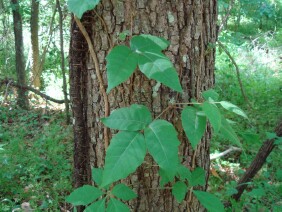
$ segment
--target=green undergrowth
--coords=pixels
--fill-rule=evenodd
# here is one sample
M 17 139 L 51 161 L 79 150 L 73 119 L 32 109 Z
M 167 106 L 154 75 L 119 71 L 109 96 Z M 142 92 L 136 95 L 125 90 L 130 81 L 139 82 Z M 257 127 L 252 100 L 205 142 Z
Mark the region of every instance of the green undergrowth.
M 16 208 L 20 207 L 22 203 L 28 203 L 33 210 L 38 211 L 44 210 L 53 211 L 58 211 L 65 207 L 64 198 L 72 188 L 71 175 L 72 177 L 72 138 L 71 127 L 64 125 L 64 115 L 60 112 L 37 109 L 26 111 L 10 107 L 0 107 L 0 196 L 0 211 L 11 211 Z
M 240 138 L 243 148 L 243 152 L 234 152 L 225 157 L 219 158 L 213 161 L 211 166 L 212 174 L 209 184 L 211 189 L 226 201 L 230 200 L 230 196 L 235 193 L 236 182 L 244 173 L 251 163 L 262 144 L 266 140 L 269 133 L 273 133 L 275 128 L 282 117 L 282 75 L 281 56 L 282 52 L 281 45 L 281 31 L 269 33 L 260 33 L 255 36 L 258 40 L 247 39 L 243 33 L 235 34 L 241 38 L 232 39 L 233 32 L 225 33 L 220 39 L 235 60 L 240 70 L 240 76 L 248 101 L 243 98 L 238 81 L 235 66 L 224 52 L 219 48 L 217 52 L 216 67 L 216 79 L 215 90 L 220 94 L 221 98 L 231 102 L 243 109 L 248 114 L 249 120 L 242 120 L 232 114 L 228 116 L 234 122 L 233 126 L 236 130 Z M 239 203 L 233 202 L 232 208 L 237 210 L 259 211 L 259 209 L 263 211 L 282 211 L 282 164 L 281 145 L 272 151 L 262 169 L 255 177 L 242 196 Z M 230 143 L 215 135 L 212 141 L 211 153 L 222 152 L 230 147 Z

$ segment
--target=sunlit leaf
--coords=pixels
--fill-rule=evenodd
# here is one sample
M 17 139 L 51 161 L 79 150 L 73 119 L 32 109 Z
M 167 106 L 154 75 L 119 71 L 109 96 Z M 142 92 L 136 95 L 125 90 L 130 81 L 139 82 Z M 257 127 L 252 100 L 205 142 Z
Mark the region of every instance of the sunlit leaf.
M 191 144 L 193 149 L 195 150 L 197 145 L 201 139 L 204 134 L 206 127 L 206 117 L 197 115 L 198 110 L 196 108 L 192 107 L 185 107 L 181 114 L 181 118 L 183 127 L 186 134 Z
M 202 186 L 205 185 L 206 181 L 205 180 L 205 172 L 203 168 L 199 167 L 198 167 L 196 168 L 195 169 L 191 174 L 191 180 L 189 181 L 189 185 L 194 186 L 198 185 Z
M 144 136 L 138 132 L 133 132 L 123 131 L 120 132 L 112 138 L 111 143 L 107 150 L 105 161 L 105 165 L 103 174 L 103 178 L 102 187 L 121 179 L 127 177 L 130 173 L 134 172 L 139 165 L 143 162 L 146 152 L 146 145 L 144 140 Z
M 68 3 L 67 3 L 69 11 L 72 12 L 80 19 L 82 16 L 86 11 L 94 9 L 96 6 L 100 1 L 101 0 L 68 0 Z
M 83 211 L 85 212 L 104 212 L 105 210 L 105 206 L 106 198 L 104 198 L 100 200 L 96 202 L 95 202 L 89 206 Z
M 177 137 L 177 133 L 172 124 L 164 120 L 155 120 L 148 126 L 150 127 L 145 128 L 145 138 L 147 146 L 149 152 L 160 167 L 166 171 L 166 174 L 169 174 L 169 178 L 175 176 L 178 164 L 179 159 L 178 158 L 178 147 L 180 143 Z
M 190 181 L 191 179 L 191 172 L 188 168 L 181 164 L 180 164 L 177 169 L 177 172 L 181 180 L 186 180 Z
M 131 49 L 138 54 L 138 65 L 140 70 L 150 79 L 154 79 L 177 91 L 182 92 L 182 90 L 176 70 L 171 62 L 168 57 L 165 56 L 161 51 L 168 46 L 168 43 L 163 39 L 157 37 L 153 37 L 149 35 L 142 35 L 140 36 L 134 36 L 131 40 Z
M 187 192 L 187 186 L 184 182 L 180 181 L 179 181 L 175 183 L 172 188 L 172 193 L 176 199 L 178 203 L 181 203 L 184 199 Z
M 160 47 L 161 49 L 162 50 L 166 50 L 164 49 L 168 48 L 169 44 L 169 42 L 163 38 L 155 36 L 148 34 L 143 34 L 139 36 L 146 38 L 150 40 Z
M 241 145 L 240 141 L 232 127 L 230 125 L 228 121 L 222 116 L 221 119 L 221 126 L 219 134 L 226 139 L 231 141 L 233 143 L 239 146 L 241 146 Z
M 103 118 L 100 120 L 108 127 L 114 129 L 131 131 L 135 131 L 144 129 L 152 120 L 150 112 L 146 106 L 134 104 L 129 107 L 125 108 L 121 108 L 113 111 L 109 117 Z
M 218 93 L 217 93 L 212 89 L 205 91 L 202 93 L 203 98 L 207 101 L 211 100 L 216 101 L 218 101 L 219 95 Z
M 220 102 L 221 106 L 227 110 L 231 111 L 232 112 L 245 118 L 248 118 L 246 114 L 245 114 L 243 110 L 242 110 L 237 106 L 229 102 L 225 101 L 220 101 L 219 104 Z
M 220 200 L 214 195 L 210 193 L 205 192 L 196 190 L 193 191 L 193 192 L 201 204 L 210 212 L 225 212 L 224 207 Z
M 123 200 L 127 201 L 133 199 L 137 197 L 136 193 L 130 188 L 124 184 L 118 184 L 116 185 L 115 185 L 111 193 L 115 196 Z
M 106 58 L 107 62 L 107 73 L 108 85 L 107 92 L 108 92 L 115 87 L 129 78 L 136 68 L 137 66 L 137 57 L 138 55 L 129 48 L 126 46 L 115 46 L 111 51 Z
M 110 198 L 110 200 L 107 207 L 106 212 L 130 212 L 129 208 L 128 207 L 128 206 L 121 202 L 113 198 Z
M 83 185 L 85 186 L 75 189 L 66 199 L 67 202 L 70 203 L 75 206 L 80 205 L 86 205 L 92 202 L 99 197 L 104 193 L 97 188 L 89 185 Z
M 214 130 L 215 133 L 219 132 L 219 131 L 221 127 L 221 114 L 219 110 L 216 105 L 208 102 L 204 102 L 202 106 L 203 110 L 205 113 Z
M 92 180 L 98 185 L 100 185 L 102 183 L 102 179 L 103 169 L 101 168 L 92 168 Z

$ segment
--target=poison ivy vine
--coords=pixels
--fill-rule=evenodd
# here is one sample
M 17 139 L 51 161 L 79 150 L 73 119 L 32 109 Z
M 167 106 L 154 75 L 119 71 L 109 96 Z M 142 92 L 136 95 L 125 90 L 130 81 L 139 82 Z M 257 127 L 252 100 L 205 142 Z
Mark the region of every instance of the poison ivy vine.
M 215 195 L 202 191 L 192 190 L 194 186 L 205 186 L 205 171 L 200 166 L 191 171 L 180 163 L 178 155 L 178 149 L 180 142 L 177 136 L 177 132 L 173 125 L 167 121 L 158 118 L 154 119 L 149 109 L 143 105 L 134 104 L 129 107 L 121 108 L 114 111 L 107 117 L 101 119 L 102 123 L 107 127 L 118 131 L 111 141 L 106 153 L 104 168 L 92 168 L 92 175 L 95 186 L 86 185 L 75 190 L 67 197 L 67 201 L 75 206 L 82 205 L 86 206 L 85 211 L 129 211 L 129 208 L 122 202 L 137 198 L 136 193 L 128 186 L 124 184 L 115 184 L 120 180 L 127 177 L 134 172 L 143 162 L 148 151 L 158 166 L 162 186 L 169 182 L 173 183 L 172 194 L 179 203 L 183 201 L 188 191 L 193 192 L 203 206 L 210 211 L 224 211 L 223 205 Z M 183 92 L 177 73 L 171 61 L 161 52 L 169 46 L 169 42 L 165 39 L 150 35 L 136 35 L 131 38 L 129 47 L 124 45 L 114 47 L 106 58 L 107 62 L 107 74 L 108 84 L 107 93 L 130 77 L 137 67 L 147 78 L 155 80 L 178 92 Z M 219 100 L 219 96 L 214 90 L 209 90 L 202 93 L 204 101 L 200 103 L 174 103 L 170 106 L 184 105 L 181 115 L 182 126 L 194 151 L 196 149 L 206 129 L 207 121 L 211 124 L 214 133 L 221 135 L 240 146 L 240 142 L 229 122 L 220 111 L 219 106 L 246 118 L 246 114 L 238 107 L 229 102 Z M 99 0 L 86 1 L 74 0 L 68 0 L 68 7 L 79 19 L 85 11 L 93 8 L 98 4 Z

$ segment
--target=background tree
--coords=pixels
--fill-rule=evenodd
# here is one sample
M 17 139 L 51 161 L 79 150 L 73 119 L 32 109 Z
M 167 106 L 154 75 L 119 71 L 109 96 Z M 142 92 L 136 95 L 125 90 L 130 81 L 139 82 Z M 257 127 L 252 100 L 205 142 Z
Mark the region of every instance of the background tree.
M 217 8 L 216 2 L 211 0 L 195 1 L 188 1 L 180 0 L 173 2 L 153 0 L 149 2 L 137 1 L 116 2 L 112 4 L 106 0 L 101 2 L 95 10 L 84 14 L 81 21 L 90 35 L 98 57 L 99 67 L 95 66 L 88 52 L 87 46 L 82 34 L 78 30 L 76 23 L 73 20 L 71 32 L 70 65 L 71 98 L 73 103 L 75 146 L 75 167 L 76 187 L 89 182 L 90 176 L 90 169 L 89 162 L 92 166 L 99 167 L 104 165 L 105 150 L 110 134 L 98 119 L 108 115 L 108 110 L 128 106 L 134 103 L 143 104 L 150 108 L 154 117 L 161 116 L 174 124 L 179 132 L 179 138 L 182 142 L 180 149 L 181 162 L 192 170 L 198 166 L 203 167 L 206 171 L 206 180 L 208 179 L 209 161 L 209 149 L 210 129 L 208 128 L 204 137 L 195 152 L 185 138 L 182 127 L 179 120 L 180 112 L 178 108 L 168 108 L 170 102 L 188 102 L 193 98 L 200 100 L 201 92 L 211 87 L 214 82 L 214 55 L 215 49 L 208 47 L 216 42 L 216 30 Z M 121 38 L 126 32 L 129 36 L 141 34 L 150 34 L 166 38 L 171 44 L 166 54 L 173 62 L 177 69 L 183 90 L 182 94 L 172 91 L 168 88 L 144 77 L 140 72 L 134 73 L 127 82 L 123 83 L 106 97 L 97 80 L 99 76 L 95 73 L 100 71 L 105 80 L 105 57 L 111 48 L 116 44 L 125 44 L 129 41 Z M 140 211 L 165 211 L 178 210 L 183 211 L 187 209 L 193 211 L 201 210 L 197 200 L 189 194 L 183 204 L 178 204 L 172 196 L 170 190 L 161 190 L 159 181 L 158 168 L 154 165 L 151 157 L 146 157 L 146 163 L 138 168 L 137 172 L 126 181 L 133 186 L 139 197 L 130 203 L 133 210 Z M 206 189 L 205 185 L 202 189 Z
M 15 43 L 16 55 L 16 64 L 17 80 L 20 85 L 25 85 L 26 83 L 26 76 L 25 69 L 23 44 L 22 29 L 22 21 L 19 4 L 17 0 L 11 0 L 13 14 Z M 28 109 L 29 104 L 26 91 L 23 89 L 18 89 L 18 97 L 17 101 L 19 106 L 25 109 Z
M 30 27 L 31 35 L 31 41 L 32 55 L 31 60 L 32 80 L 32 84 L 34 87 L 39 89 L 40 87 L 40 75 L 41 77 L 40 62 L 39 43 L 39 39 L 38 35 L 39 31 L 39 1 L 35 0 L 32 0 L 31 5 Z

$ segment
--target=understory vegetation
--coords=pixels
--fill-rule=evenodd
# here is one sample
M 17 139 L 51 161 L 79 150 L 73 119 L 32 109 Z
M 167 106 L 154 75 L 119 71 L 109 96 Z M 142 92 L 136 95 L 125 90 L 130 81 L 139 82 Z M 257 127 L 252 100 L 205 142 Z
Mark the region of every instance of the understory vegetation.
M 268 7 L 258 14 L 243 5 L 247 1 L 235 1 L 243 4 L 237 4 L 233 7 L 228 24 L 224 30 L 220 32 L 219 39 L 220 45 L 216 45 L 217 51 L 214 90 L 220 95 L 220 99 L 228 101 L 240 107 L 249 117 L 245 120 L 231 113 L 226 116 L 233 120 L 232 126 L 236 131 L 243 146 L 222 157 L 217 157 L 211 161 L 209 185 L 208 190 L 216 195 L 224 202 L 231 201 L 231 206 L 226 210 L 231 211 L 282 211 L 282 153 L 281 155 L 282 145 L 277 145 L 271 153 L 263 167 L 250 184 L 238 202 L 232 200 L 231 196 L 236 193 L 236 182 L 244 173 L 251 163 L 263 142 L 270 138 L 282 117 L 282 29 L 279 23 L 281 15 L 281 1 L 265 1 Z M 66 203 L 66 197 L 72 192 L 73 154 L 73 139 L 72 126 L 66 124 L 65 114 L 61 105 L 51 104 L 47 101 L 42 101 L 40 97 L 35 96 L 29 97 L 32 101 L 30 111 L 23 110 L 16 106 L 16 96 L 14 90 L 8 86 L 1 86 L 0 91 L 0 211 L 10 211 L 22 207 L 22 203 L 27 203 L 30 208 L 36 211 L 66 211 L 71 209 L 70 204 Z M 58 73 L 59 61 L 51 62 L 59 51 L 54 40 L 47 61 L 45 75 L 50 79 L 62 80 L 62 75 Z M 5 61 L 14 56 L 14 52 L 7 57 L 8 52 L 3 53 L 4 44 L 0 43 L 0 60 L 6 67 L 0 65 L 0 74 L 6 77 L 15 75 L 15 65 Z M 216 155 L 233 147 L 230 142 L 218 136 L 213 136 L 211 143 L 211 155 Z M 49 82 L 45 77 L 42 90 L 50 88 L 53 82 Z M 223 3 L 228 1 L 221 1 L 221 14 L 229 7 Z M 57 95 L 61 90 L 52 90 Z M 238 80 L 238 71 L 242 86 Z M 12 43 L 12 38 L 8 37 L 9 42 Z M 240 14 L 241 19 L 237 20 Z M 274 10 L 271 5 L 275 5 Z

